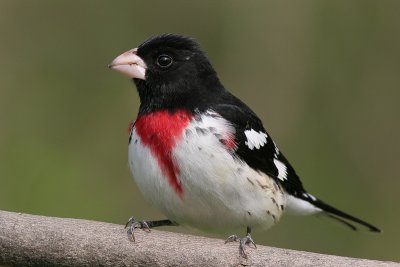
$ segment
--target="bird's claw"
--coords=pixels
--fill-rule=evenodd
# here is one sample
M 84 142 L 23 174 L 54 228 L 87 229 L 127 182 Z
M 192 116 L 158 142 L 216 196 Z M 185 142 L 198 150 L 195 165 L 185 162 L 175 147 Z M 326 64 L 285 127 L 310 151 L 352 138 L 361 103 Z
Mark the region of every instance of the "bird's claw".
M 225 240 L 225 244 L 231 242 L 239 241 L 241 239 L 236 235 L 232 235 L 230 236 Z
M 245 251 L 245 245 L 247 245 L 252 248 L 256 249 L 257 247 L 250 234 L 249 234 L 242 238 L 240 238 L 236 235 L 232 235 L 228 237 L 225 241 L 225 244 L 230 242 L 234 242 L 238 241 L 239 243 L 239 253 L 243 258 L 247 259 L 247 255 Z
M 125 228 L 128 228 L 127 233 L 128 237 L 131 241 L 135 242 L 135 238 L 134 233 L 135 229 L 141 229 L 146 232 L 150 232 L 151 231 L 149 226 L 147 222 L 143 220 L 144 221 L 137 221 L 133 218 L 135 217 L 130 217 L 128 221 L 125 226 Z

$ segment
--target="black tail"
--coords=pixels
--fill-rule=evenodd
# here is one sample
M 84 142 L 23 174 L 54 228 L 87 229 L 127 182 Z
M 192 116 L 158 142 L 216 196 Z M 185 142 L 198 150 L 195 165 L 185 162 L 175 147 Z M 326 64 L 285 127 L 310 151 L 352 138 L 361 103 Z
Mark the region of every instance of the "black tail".
M 346 213 L 335 208 L 318 199 L 313 199 L 305 198 L 304 200 L 308 201 L 309 202 L 315 206 L 326 212 L 328 217 L 332 218 L 344 224 L 351 229 L 355 231 L 359 229 L 350 222 L 354 222 L 359 224 L 367 228 L 368 228 L 369 231 L 374 232 L 380 232 L 382 231 L 378 228 L 364 221 Z

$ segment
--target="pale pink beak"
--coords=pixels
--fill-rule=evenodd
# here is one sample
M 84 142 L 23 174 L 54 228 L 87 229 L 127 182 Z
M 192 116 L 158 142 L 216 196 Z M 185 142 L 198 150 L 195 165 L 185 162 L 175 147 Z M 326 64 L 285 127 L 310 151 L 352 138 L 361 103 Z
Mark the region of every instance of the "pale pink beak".
M 124 74 L 131 78 L 135 78 L 145 80 L 146 69 L 147 67 L 143 60 L 136 54 L 137 52 L 137 48 L 134 48 L 120 55 L 113 60 L 108 66 L 111 69 L 115 70 Z

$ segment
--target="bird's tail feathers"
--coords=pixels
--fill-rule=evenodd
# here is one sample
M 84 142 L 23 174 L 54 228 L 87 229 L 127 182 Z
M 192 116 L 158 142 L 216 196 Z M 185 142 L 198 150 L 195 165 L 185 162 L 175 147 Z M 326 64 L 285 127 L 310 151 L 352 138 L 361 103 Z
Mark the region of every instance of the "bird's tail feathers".
M 357 226 L 362 226 L 368 229 L 369 231 L 374 232 L 381 232 L 381 230 L 373 225 L 353 216 L 335 208 L 318 199 L 314 197 L 310 198 L 307 197 L 302 199 L 309 202 L 309 203 L 322 210 L 323 214 L 330 218 L 331 218 L 343 224 L 349 228 L 355 231 L 356 231 L 360 228 Z

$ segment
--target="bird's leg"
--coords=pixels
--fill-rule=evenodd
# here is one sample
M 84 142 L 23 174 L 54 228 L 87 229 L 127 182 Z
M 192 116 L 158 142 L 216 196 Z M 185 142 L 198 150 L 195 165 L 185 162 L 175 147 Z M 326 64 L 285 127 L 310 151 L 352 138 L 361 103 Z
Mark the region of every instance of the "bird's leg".
M 135 238 L 134 233 L 135 229 L 141 229 L 147 232 L 150 232 L 150 228 L 152 228 L 162 226 L 177 226 L 178 224 L 167 219 L 166 220 L 146 221 L 145 220 L 139 221 L 135 220 L 134 217 L 130 217 L 128 221 L 125 226 L 125 228 L 129 227 L 128 228 L 127 232 L 128 236 L 131 241 L 135 242 Z
M 242 257 L 247 259 L 247 255 L 245 251 L 245 245 L 247 245 L 250 247 L 251 247 L 250 245 L 253 245 L 253 248 L 257 248 L 256 245 L 251 236 L 251 228 L 249 227 L 247 227 L 246 236 L 242 238 L 240 238 L 236 235 L 233 235 L 229 236 L 225 243 L 239 241 L 239 253 Z

